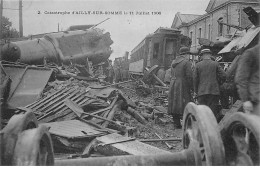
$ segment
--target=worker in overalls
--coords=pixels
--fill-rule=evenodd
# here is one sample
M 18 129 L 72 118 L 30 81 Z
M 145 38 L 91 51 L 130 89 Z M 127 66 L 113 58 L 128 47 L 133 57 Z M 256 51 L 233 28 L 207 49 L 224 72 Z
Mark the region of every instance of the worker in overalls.
M 179 52 L 179 56 L 174 60 L 173 61 L 171 65 L 171 76 L 170 89 L 168 97 L 168 114 L 172 116 L 173 117 L 174 125 L 175 128 L 181 128 L 180 118 L 181 120 L 182 118 L 184 110 L 184 109 L 187 103 L 191 101 L 191 92 L 193 85 L 192 80 L 192 76 L 191 61 L 189 61 L 189 57 L 190 49 L 186 47 L 182 47 Z

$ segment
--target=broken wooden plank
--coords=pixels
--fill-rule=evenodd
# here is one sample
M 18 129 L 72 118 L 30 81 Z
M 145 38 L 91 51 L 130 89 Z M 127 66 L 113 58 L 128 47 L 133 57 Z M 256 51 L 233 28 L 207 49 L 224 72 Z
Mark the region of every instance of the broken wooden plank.
M 121 84 L 129 83 L 130 82 L 134 82 L 131 80 L 127 80 L 129 81 L 120 82 L 108 85 L 104 86 L 100 86 L 102 85 L 98 86 L 97 85 L 95 86 L 90 86 L 91 88 L 96 89 L 101 89 L 114 86 Z
M 164 141 L 163 141 L 167 146 L 169 149 L 173 149 L 173 145 L 172 147 L 168 142 Z M 163 139 L 159 134 L 155 133 L 155 134 L 158 138 L 162 140 Z
M 65 104 L 74 112 L 75 112 L 76 115 L 80 118 L 81 118 L 83 114 L 84 114 L 97 118 L 107 121 L 112 122 L 110 123 L 114 123 L 118 124 L 117 123 L 111 120 L 109 120 L 105 118 L 95 115 L 90 114 L 92 113 L 87 113 L 81 110 L 78 105 L 73 102 L 69 99 L 66 99 Z
M 140 139 L 137 141 L 144 142 L 154 142 L 167 141 L 182 141 L 182 139 L 180 138 L 165 138 L 163 139 Z
M 66 105 L 63 109 L 58 112 L 55 112 L 55 114 L 53 114 L 42 120 L 40 121 L 47 122 L 52 122 L 71 113 L 72 112 Z M 77 102 L 83 99 L 84 99 L 84 96 L 84 95 L 80 97 L 75 100 L 75 102 Z M 85 99 L 89 99 L 87 98 L 85 98 Z
M 40 120 L 41 120 L 53 114 L 57 114 L 61 111 L 58 112 L 59 109 L 63 108 L 62 112 L 64 112 L 67 108 L 63 101 L 62 100 L 61 104 L 56 105 L 59 107 L 54 106 L 53 108 L 49 109 L 45 112 L 48 112 L 42 116 L 37 119 Z M 73 101 L 78 99 L 78 97 L 79 97 L 83 94 L 79 94 L 77 98 L 76 96 L 70 97 L 70 96 L 67 98 L 71 98 Z
M 37 110 L 42 107 L 43 107 L 47 104 L 52 102 L 53 100 L 61 97 L 68 92 L 72 92 L 72 90 L 70 89 L 66 90 L 68 89 L 64 90 L 56 95 L 54 96 L 56 97 L 48 97 L 48 99 L 46 100 L 45 100 L 47 98 L 44 98 L 45 101 L 42 102 L 40 99 L 39 103 L 40 102 L 42 103 L 38 104 L 37 104 L 31 107 L 32 109 Z
M 69 91 L 65 93 L 65 94 L 60 97 L 57 98 L 53 100 L 52 99 L 50 103 L 46 103 L 41 107 L 43 108 L 37 108 L 37 110 L 42 111 L 43 111 L 48 108 L 56 104 L 57 102 L 57 104 L 61 104 L 61 101 L 68 97 L 70 94 L 76 94 L 74 93 L 78 91 L 72 90 Z
M 106 118 L 109 120 L 112 120 L 114 118 L 115 112 L 121 109 L 121 104 L 122 106 L 123 101 L 121 100 L 117 102 L 118 98 L 118 95 L 113 101 L 111 105 L 112 106 L 113 106 L 111 110 L 109 112 Z M 107 127 L 109 123 L 110 122 L 106 121 L 102 124 L 103 127 Z
M 131 141 L 136 140 L 136 138 L 130 138 L 126 137 L 126 138 L 122 140 L 118 140 L 113 142 L 107 143 L 100 143 L 96 146 L 103 146 L 115 144 L 120 143 Z
M 44 102 L 52 97 L 57 97 L 68 90 L 70 89 L 66 88 L 63 88 L 61 89 L 56 91 L 50 95 L 45 97 L 46 98 L 44 98 L 40 100 L 38 100 L 26 106 L 28 108 L 33 108 L 38 105 L 44 103 Z
M 136 140 L 133 140 L 131 141 L 119 143 L 103 146 L 97 146 L 96 149 L 99 153 L 110 156 L 117 155 L 145 155 L 156 154 L 171 153 L 169 152 L 158 148 L 141 142 Z M 96 138 L 97 142 L 97 144 L 102 143 L 106 144 L 107 143 L 116 142 L 120 140 L 125 140 L 127 137 L 114 133 L 112 134 L 111 134 L 99 137 Z
M 70 119 L 74 119 L 78 117 L 77 116 L 72 110 L 68 108 L 68 110 L 69 110 L 71 111 L 65 114 L 63 113 L 55 120 L 57 121 L 61 121 Z M 83 98 L 83 100 L 81 99 L 77 101 L 74 102 L 80 106 L 81 106 L 83 102 L 84 103 L 88 98 Z
M 85 148 L 82 154 L 81 155 L 82 159 L 83 158 L 89 157 L 94 150 L 95 145 L 97 144 L 97 140 L 95 139 L 93 139 Z
M 99 110 L 96 112 L 90 114 L 95 115 L 101 112 L 104 112 L 104 110 L 108 109 L 106 110 L 112 111 L 109 109 L 113 109 L 112 108 L 115 104 L 118 98 L 118 96 L 116 96 L 112 102 L 109 106 L 110 107 L 105 108 L 105 109 Z M 90 115 L 86 115 L 81 118 L 86 118 Z
M 120 128 L 120 131 L 124 132 L 126 131 L 126 127 L 118 124 L 114 121 L 110 120 L 107 119 L 96 115 L 93 115 L 89 113 L 87 113 L 81 110 L 79 106 L 71 101 L 72 100 L 67 99 L 65 102 L 66 105 L 76 114 L 77 114 L 78 117 L 81 118 L 83 114 L 86 114 L 96 118 L 98 118 L 103 120 L 108 121 L 118 127 L 119 130 Z
M 93 126 L 97 128 L 99 128 L 95 130 L 101 131 L 105 131 L 111 133 L 117 133 L 118 131 L 111 129 L 106 128 L 101 126 L 101 125 L 96 124 L 91 121 L 80 118 L 78 119 L 83 122 L 84 122 Z M 78 109 L 82 111 L 84 111 L 79 107 Z
M 46 112 L 52 111 L 57 113 L 60 112 L 61 108 L 62 109 L 66 110 L 67 107 L 64 103 L 64 101 L 61 102 L 63 103 L 58 106 L 56 106 L 50 109 L 46 110 Z M 70 97 L 72 96 L 67 97 L 73 101 L 75 101 L 84 94 L 81 93 L 80 94 Z
M 147 124 L 147 122 L 143 116 L 137 111 L 134 109 L 130 107 L 127 108 L 127 113 L 131 115 L 133 117 L 139 122 L 142 124 Z
M 76 91 L 72 93 L 66 97 L 62 99 L 58 102 L 57 103 L 52 105 L 48 107 L 45 108 L 47 109 L 43 109 L 40 111 L 45 112 L 51 112 L 49 111 L 58 112 L 53 109 L 56 109 L 58 107 L 63 106 L 61 105 L 66 106 L 64 105 L 64 101 L 67 97 L 68 98 L 72 99 L 73 97 L 77 97 L 77 98 L 81 96 L 83 94 L 78 92 L 80 91 Z M 80 94 L 77 94 L 78 93 Z
M 84 138 L 98 136 L 106 134 L 106 133 L 96 130 L 95 129 L 93 126 L 88 125 L 88 124 L 78 120 L 67 120 L 69 121 L 64 121 L 47 123 L 43 123 L 40 125 L 46 125 L 44 126 L 50 127 L 49 132 L 54 135 L 60 136 L 71 139 L 80 138 Z

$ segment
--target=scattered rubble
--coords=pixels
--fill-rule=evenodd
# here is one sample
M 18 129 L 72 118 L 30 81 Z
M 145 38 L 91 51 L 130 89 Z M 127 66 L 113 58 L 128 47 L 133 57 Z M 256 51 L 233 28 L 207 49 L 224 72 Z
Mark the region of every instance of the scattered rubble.
M 129 92 L 136 97 L 147 98 L 157 96 L 157 100 L 161 100 L 162 92 L 155 88 L 153 90 L 139 79 L 140 84 L 146 88 L 146 93 L 136 92 L 140 89 L 134 87 L 138 82 L 132 80 L 121 82 L 114 84 L 105 83 L 92 76 L 86 76 L 86 70 L 83 79 L 81 77 L 83 68 L 78 69 L 79 66 L 73 65 L 60 67 L 54 66 L 50 68 L 32 67 L 40 73 L 49 70 L 48 77 L 44 78 L 39 74 L 39 82 L 42 86 L 36 97 L 28 103 L 24 108 L 32 111 L 40 124 L 49 128 L 54 147 L 54 152 L 61 158 L 73 158 L 78 157 L 81 152 L 94 140 L 100 136 L 104 137 L 109 134 L 114 134 L 118 133 L 121 137 L 136 141 L 141 138 L 141 141 L 168 151 L 173 148 L 168 144 L 180 144 L 180 141 L 170 141 L 167 145 L 162 141 L 158 140 L 158 135 L 157 133 L 162 133 L 166 126 L 169 126 L 168 132 L 172 132 L 173 129 L 166 114 L 165 108 L 148 103 L 143 100 L 132 100 Z M 20 70 L 20 67 L 27 70 L 29 67 L 25 65 L 21 66 L 3 64 L 3 68 L 7 70 L 7 74 L 11 74 L 14 69 Z M 163 139 L 177 136 L 172 134 L 166 134 L 159 138 Z M 108 155 L 99 149 L 93 154 Z M 10 76 L 13 81 L 19 78 L 17 76 Z M 13 91 L 15 87 L 11 87 L 11 92 Z M 161 148 L 160 144 L 167 147 Z M 16 114 L 20 112 L 20 110 L 16 110 Z M 91 156 L 89 151 L 87 156 Z M 121 92 L 126 90 L 128 93 Z M 158 129 L 153 128 L 157 125 Z M 157 149 L 151 147 L 148 149 Z M 152 100 L 155 98 L 149 98 Z

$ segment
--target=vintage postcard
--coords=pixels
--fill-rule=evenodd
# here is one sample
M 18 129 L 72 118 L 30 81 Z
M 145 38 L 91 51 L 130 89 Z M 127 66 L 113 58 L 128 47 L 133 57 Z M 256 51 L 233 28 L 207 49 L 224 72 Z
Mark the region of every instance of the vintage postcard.
M 259 37 L 260 29 L 259 25 L 260 7 L 259 0 L 0 0 L 0 22 L 1 110 L 0 127 L 1 133 L 0 166 L 15 165 L 98 166 L 116 165 L 123 166 L 196 166 L 200 165 L 219 166 L 260 165 L 260 122 Z

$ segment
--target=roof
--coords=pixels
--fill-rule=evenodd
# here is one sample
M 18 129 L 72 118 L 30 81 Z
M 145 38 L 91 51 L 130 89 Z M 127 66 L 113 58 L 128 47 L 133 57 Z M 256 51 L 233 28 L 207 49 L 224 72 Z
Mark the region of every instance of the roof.
M 210 0 L 210 1 L 205 11 L 208 12 L 215 8 L 215 7 L 220 6 L 220 5 L 225 3 L 229 1 L 230 0 Z
M 224 5 L 231 2 L 240 3 L 259 3 L 259 0 L 210 0 L 210 2 L 209 2 L 207 7 L 205 11 L 208 13 L 215 9 L 216 8 L 222 5 Z
M 240 3 L 251 4 L 255 4 L 259 3 L 260 0 L 210 0 L 210 1 L 206 9 L 206 13 L 202 15 L 190 14 L 182 14 L 179 12 L 176 13 L 171 27 L 174 28 L 179 28 L 183 26 L 188 26 L 193 24 L 205 18 L 210 16 L 210 13 L 217 9 L 222 7 L 228 4 L 229 3 Z M 257 11 L 255 12 L 259 12 L 260 10 L 259 6 L 255 6 L 257 7 L 252 7 Z
M 166 33 L 168 32 L 169 33 L 176 33 L 180 32 L 178 29 L 172 28 L 159 27 L 154 33 L 163 33 L 161 32 Z
M 178 11 L 175 15 L 173 22 L 171 27 L 173 28 L 177 28 L 178 27 L 186 24 L 197 18 L 201 17 L 201 15 L 193 14 L 182 14 L 179 12 Z
M 201 16 L 202 15 L 192 14 L 180 14 L 179 16 L 182 22 L 183 23 L 187 23 Z

